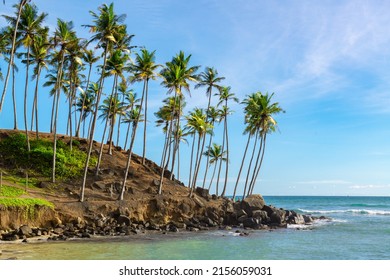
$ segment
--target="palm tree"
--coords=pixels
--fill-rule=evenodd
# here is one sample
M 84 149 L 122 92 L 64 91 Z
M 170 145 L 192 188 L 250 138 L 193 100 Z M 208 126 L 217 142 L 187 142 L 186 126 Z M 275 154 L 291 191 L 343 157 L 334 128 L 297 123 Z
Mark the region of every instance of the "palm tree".
M 130 143 L 128 159 L 127 161 L 124 179 L 122 185 L 120 193 L 118 200 L 123 200 L 126 187 L 126 185 L 129 169 L 130 168 L 133 149 L 137 129 L 138 125 L 139 122 L 143 121 L 141 117 L 142 117 L 141 113 L 142 109 L 142 101 L 140 105 L 141 106 L 137 106 L 131 111 L 129 111 L 128 120 L 132 122 L 132 131 Z
M 124 55 L 120 50 L 117 50 L 112 53 L 107 62 L 107 67 L 106 65 L 107 71 L 106 76 L 110 76 L 113 75 L 114 77 L 114 81 L 112 89 L 112 93 L 111 96 L 113 96 L 115 101 L 119 103 L 118 94 L 118 78 L 121 78 L 123 84 L 125 80 L 123 72 L 129 69 L 126 65 L 126 64 L 129 59 L 128 55 Z M 114 127 L 110 130 L 109 139 L 109 147 L 108 152 L 111 156 L 112 152 L 112 148 L 113 138 Z M 104 133 L 103 135 L 103 139 L 104 139 Z M 106 125 L 107 127 L 107 123 L 106 121 Z M 111 104 L 114 105 L 116 104 Z
M 13 40 L 12 37 L 14 33 L 12 27 L 7 26 L 9 27 L 3 29 L 0 36 L 1 40 L 0 47 L 0 54 L 4 54 L 4 60 L 9 63 L 10 63 L 10 57 L 7 55 L 10 55 Z M 14 63 L 13 62 L 12 69 L 12 96 L 13 104 L 14 126 L 14 130 L 18 130 L 17 111 L 16 101 L 15 86 L 15 72 L 18 72 L 18 68 L 16 64 Z M 0 70 L 0 80 L 4 79 Z
M 162 168 L 166 153 L 167 153 L 168 149 L 170 137 L 168 135 L 169 132 L 172 132 L 171 128 L 170 130 L 170 125 L 172 121 L 175 116 L 173 115 L 173 111 L 177 111 L 178 107 L 178 102 L 174 100 L 174 97 L 170 97 L 163 100 L 164 106 L 160 107 L 158 111 L 154 113 L 156 118 L 157 118 L 156 123 L 157 126 L 165 125 L 163 127 L 163 131 L 165 135 L 165 139 L 160 166 Z M 175 107 L 176 105 L 176 109 L 174 109 Z
M 246 122 L 249 124 L 245 127 L 244 134 L 248 134 L 248 138 L 247 142 L 243 156 L 240 167 L 239 172 L 237 176 L 236 183 L 234 189 L 232 200 L 235 201 L 236 193 L 238 185 L 241 175 L 245 161 L 246 157 L 250 142 L 253 136 L 256 132 L 255 128 L 251 122 L 246 118 Z
M 214 164 L 214 168 L 211 180 L 209 185 L 208 190 L 211 188 L 215 174 L 218 161 L 226 161 L 226 156 L 225 158 L 226 151 L 224 151 L 222 150 L 222 146 L 215 143 L 212 143 L 214 144 L 210 147 L 209 145 L 203 155 L 207 156 L 207 158 L 209 158 L 208 164 L 211 166 L 213 164 Z M 218 189 L 216 189 L 216 194 L 218 197 Z
M 136 53 L 136 57 L 135 62 L 132 68 L 134 75 L 131 80 L 132 82 L 137 81 L 143 81 L 144 85 L 143 86 L 143 90 L 141 99 L 145 100 L 144 107 L 144 119 L 145 117 L 144 124 L 143 141 L 142 164 L 145 165 L 146 149 L 146 137 L 147 119 L 148 97 L 148 85 L 150 79 L 155 79 L 157 76 L 155 72 L 160 65 L 155 64 L 155 51 L 150 52 L 145 49 L 141 49 L 141 54 Z
M 85 134 L 85 126 L 86 120 L 90 113 L 92 113 L 95 99 L 95 91 L 93 90 L 94 86 L 99 86 L 95 83 L 91 83 L 88 87 L 93 89 L 91 90 L 89 89 L 80 93 L 80 96 L 77 101 L 76 104 L 77 111 L 81 112 L 80 113 L 80 120 L 83 124 L 83 138 Z
M 88 91 L 89 86 L 90 82 L 90 78 L 93 64 L 97 62 L 99 59 L 96 55 L 95 57 L 93 50 L 84 50 L 83 55 L 83 59 L 85 63 L 89 65 L 88 71 L 87 80 L 84 92 Z M 79 133 L 82 120 L 84 122 L 86 117 L 84 115 L 84 111 L 85 107 L 84 104 L 86 101 L 87 96 L 88 98 L 88 94 L 83 94 L 82 98 L 83 97 L 80 108 L 81 108 L 79 121 L 77 125 L 77 128 L 75 136 L 79 138 Z
M 43 28 L 41 26 L 47 15 L 48 14 L 42 13 L 38 16 L 38 8 L 34 5 L 26 4 L 23 8 L 21 12 L 18 32 L 17 35 L 22 45 L 26 48 L 27 52 L 24 54 L 26 59 L 22 61 L 26 62 L 26 74 L 24 96 L 24 117 L 25 129 L 27 144 L 28 151 L 30 151 L 30 147 L 28 131 L 27 110 L 28 83 L 29 81 L 29 70 L 31 49 L 37 36 L 45 36 L 48 32 L 48 28 Z
M 264 94 L 258 92 L 253 95 L 253 99 L 254 103 L 251 103 L 249 108 L 251 117 L 255 119 L 258 125 L 258 129 L 261 140 L 261 144 L 259 149 L 255 167 L 253 173 L 251 181 L 248 190 L 248 194 L 252 194 L 259 173 L 263 162 L 266 144 L 267 134 L 271 133 L 275 131 L 277 127 L 277 123 L 273 116 L 280 113 L 284 111 L 277 102 L 272 103 L 272 98 L 274 94 L 269 95 L 268 93 Z
M 206 133 L 210 133 L 212 127 L 207 121 L 207 116 L 202 109 L 195 109 L 194 112 L 187 116 L 187 127 L 193 130 L 198 134 L 197 152 L 196 154 L 195 169 L 193 180 L 191 184 L 191 189 L 190 196 L 192 196 L 193 191 L 196 187 L 196 182 L 200 167 L 203 151 L 204 145 L 204 141 Z M 201 145 L 201 140 L 203 142 Z
M 15 20 L 10 17 L 6 16 L 2 16 L 6 18 L 6 20 L 10 22 L 13 27 L 13 32 L 11 48 L 10 55 L 7 72 L 6 76 L 3 90 L 2 95 L 0 102 L 0 112 L 2 111 L 3 103 L 4 103 L 5 95 L 7 91 L 7 87 L 11 68 L 12 67 L 14 66 L 14 58 L 16 47 L 16 43 L 17 33 L 21 16 L 22 11 L 24 7 L 27 3 L 31 1 L 32 0 L 20 0 L 19 4 L 13 6 L 17 9 L 16 18 Z
M 198 77 L 195 72 L 199 69 L 199 66 L 194 66 L 190 67 L 189 62 L 192 55 L 185 56 L 184 52 L 180 51 L 180 53 L 173 58 L 171 62 L 167 62 L 164 68 L 160 73 L 163 79 L 162 85 L 168 89 L 168 93 L 174 92 L 174 100 L 179 101 L 178 112 L 179 112 L 176 117 L 176 127 L 180 127 L 180 120 L 182 104 L 181 104 L 183 95 L 182 91 L 183 89 L 190 93 L 189 81 L 197 82 Z M 159 190 L 160 195 L 162 191 L 164 172 L 165 174 L 165 167 L 166 155 L 163 161 L 162 173 L 161 174 Z M 175 157 L 175 151 L 178 150 L 174 147 L 173 149 L 172 162 L 173 160 L 172 167 L 171 180 L 173 177 L 173 173 Z M 170 131 L 167 133 L 169 138 L 173 127 L 172 122 L 170 126 Z M 178 145 L 178 140 L 176 135 L 175 145 Z M 176 111 L 171 113 L 175 115 Z M 178 96 L 180 97 L 179 99 L 175 98 Z M 170 138 L 168 143 L 171 143 Z
M 111 96 L 104 100 L 102 105 L 100 107 L 101 113 L 100 118 L 104 118 L 104 119 L 108 120 L 110 128 L 109 129 L 108 142 L 112 143 L 113 137 L 113 133 L 116 122 L 117 116 L 120 115 L 125 115 L 127 107 L 124 103 L 120 101 L 115 96 Z M 112 152 L 109 147 L 109 152 L 107 153 L 112 154 Z M 101 158 L 101 154 L 100 152 L 99 158 Z M 103 146 L 103 141 L 101 146 L 102 148 Z M 100 161 L 98 161 L 99 165 Z M 106 131 L 106 126 L 105 129 Z
M 56 79 L 54 99 L 55 101 L 55 105 L 53 125 L 54 140 L 53 141 L 53 157 L 52 178 L 52 182 L 55 183 L 55 172 L 56 156 L 57 134 L 57 125 L 58 111 L 61 88 L 61 83 L 63 80 L 63 72 L 65 57 L 68 47 L 77 39 L 75 31 L 73 31 L 73 22 L 66 22 L 59 19 L 57 21 L 57 27 L 54 34 L 53 41 L 53 46 L 55 47 L 59 46 L 59 50 L 55 58 L 55 64 L 57 67 L 57 75 Z M 54 100 L 53 103 L 54 106 Z
M 207 117 L 209 122 L 212 127 L 211 133 L 210 134 L 208 147 L 211 147 L 211 145 L 213 138 L 214 134 L 213 129 L 214 131 L 214 126 L 215 122 L 219 122 L 220 120 L 220 112 L 222 112 L 215 107 L 214 106 L 210 106 L 207 112 Z M 203 180 L 202 188 L 205 188 L 205 184 L 209 168 L 207 168 L 209 164 L 209 158 L 207 155 L 205 172 Z
M 72 150 L 73 129 L 72 114 L 72 107 L 75 106 L 76 93 L 77 89 L 82 90 L 80 87 L 81 83 L 81 79 L 84 79 L 84 75 L 79 73 L 83 70 L 82 56 L 83 54 L 84 42 L 75 35 L 74 40 L 68 45 L 66 58 L 67 70 L 66 75 L 69 81 L 68 102 L 68 125 L 70 137 L 70 149 Z M 75 114 L 75 129 L 77 129 L 76 126 L 77 121 L 76 118 L 76 110 L 74 110 Z
M 140 99 L 137 98 L 137 94 L 132 90 L 127 90 L 127 88 L 121 93 L 124 95 L 125 101 L 124 103 L 127 104 L 128 111 L 132 111 L 133 110 L 135 106 L 139 106 Z M 130 132 L 131 124 L 134 122 L 132 121 L 128 121 L 129 119 L 128 117 L 127 120 L 121 121 L 119 122 L 128 123 L 124 146 L 124 149 L 126 149 L 128 140 L 128 137 Z
M 100 102 L 101 94 L 103 87 L 107 61 L 107 57 L 109 52 L 112 48 L 116 40 L 117 35 L 127 28 L 125 25 L 121 24 L 125 19 L 126 15 L 116 15 L 114 11 L 114 5 L 112 2 L 109 6 L 105 4 L 99 7 L 99 15 L 91 11 L 90 13 L 93 18 L 94 25 L 85 25 L 90 28 L 91 32 L 95 33 L 90 41 L 98 41 L 98 47 L 104 48 L 103 55 L 103 65 L 101 71 L 101 75 L 99 83 L 99 91 L 96 98 L 95 113 L 93 117 L 89 138 L 89 143 L 85 165 L 84 169 L 83 182 L 80 194 L 80 201 L 84 201 L 84 193 L 86 184 L 89 162 L 93 145 L 93 141 L 96 123 L 98 107 Z
M 218 72 L 215 68 L 206 67 L 204 71 L 205 72 L 200 73 L 199 78 L 200 78 L 198 84 L 194 87 L 196 88 L 203 87 L 207 87 L 206 91 L 206 95 L 208 98 L 208 103 L 206 113 L 208 113 L 208 111 L 211 105 L 211 100 L 212 92 L 213 88 L 214 88 L 220 91 L 223 87 L 218 84 L 226 78 L 224 77 L 218 77 Z
M 33 108 L 35 108 L 35 112 L 36 134 L 36 138 L 39 139 L 39 133 L 38 110 L 38 93 L 40 76 L 42 68 L 48 68 L 48 63 L 47 58 L 48 52 L 48 48 L 50 45 L 48 41 L 47 34 L 36 37 L 33 45 L 31 51 L 31 56 L 32 60 L 35 65 L 33 78 L 37 79 L 36 80 Z M 34 114 L 34 110 L 32 110 L 32 121 Z M 33 125 L 33 120 L 32 123 Z
M 226 196 L 225 195 L 227 185 L 228 177 L 229 155 L 228 128 L 227 117 L 231 112 L 228 107 L 228 101 L 231 100 L 238 102 L 238 98 L 235 97 L 235 94 L 230 92 L 231 88 L 229 87 L 223 87 L 219 94 L 219 100 L 218 106 L 222 104 L 224 104 L 222 108 L 222 116 L 224 121 L 223 144 L 222 146 L 224 150 L 225 148 L 224 144 L 226 140 L 226 159 L 225 178 L 223 190 L 221 194 L 222 197 Z M 220 173 L 222 162 L 223 161 L 220 162 L 219 173 Z M 218 173 L 218 177 L 217 186 L 219 182 L 219 175 Z

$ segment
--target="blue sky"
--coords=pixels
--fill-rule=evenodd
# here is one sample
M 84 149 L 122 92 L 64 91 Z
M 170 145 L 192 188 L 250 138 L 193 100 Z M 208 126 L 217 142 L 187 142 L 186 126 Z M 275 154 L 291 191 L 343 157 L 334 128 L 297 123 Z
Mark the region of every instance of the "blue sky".
M 127 13 L 128 32 L 135 35 L 132 44 L 156 51 L 157 62 L 163 64 L 181 50 L 192 55 L 191 62 L 196 65 L 215 67 L 221 76 L 226 77 L 225 83 L 242 100 L 248 94 L 258 91 L 275 93 L 275 99 L 287 113 L 276 116 L 280 130 L 269 137 L 265 161 L 254 192 L 266 195 L 390 195 L 390 33 L 387 28 L 390 24 L 390 3 L 386 1 L 223 1 L 136 0 L 130 1 L 114 1 L 117 14 Z M 81 24 L 91 24 L 90 10 L 95 11 L 104 1 L 58 1 L 40 0 L 34 2 L 40 10 L 49 13 L 48 25 L 54 28 L 56 18 L 73 21 L 80 37 L 88 38 L 90 34 Z M 242 105 L 232 105 L 235 114 L 230 117 L 231 157 L 228 193 L 232 191 L 247 137 L 242 137 L 243 125 Z M 148 157 L 159 163 L 162 147 L 161 140 L 163 136 L 160 128 L 155 128 L 152 113 L 148 131 Z M 166 95 L 166 91 L 158 80 L 150 85 L 150 111 L 155 112 Z M 186 112 L 195 106 L 208 106 L 203 89 L 192 90 L 192 98 L 187 97 Z M 11 96 L 8 92 L 5 107 L 0 116 L 0 126 L 12 128 Z M 45 108 L 40 118 L 47 121 L 51 100 L 47 96 L 47 89 L 41 89 L 39 105 Z M 181 178 L 186 183 L 188 175 L 189 146 L 183 145 Z M 0 4 L 0 14 L 9 13 L 14 1 L 7 1 L 6 5 Z M 19 97 L 19 121 L 22 126 L 22 96 Z M 140 153 L 141 132 L 138 138 L 136 152 Z M 48 130 L 49 124 L 42 121 L 43 130 Z M 134 84 L 134 89 L 141 93 L 141 87 Z M 19 79 L 24 79 L 22 66 Z M 218 135 L 215 142 L 223 142 Z M 65 105 L 62 114 L 68 113 Z M 217 133 L 222 131 L 222 126 L 217 128 Z M 101 131 L 95 137 L 100 140 Z M 6 24 L 1 18 L 0 25 Z M 61 129 L 65 133 L 65 123 Z

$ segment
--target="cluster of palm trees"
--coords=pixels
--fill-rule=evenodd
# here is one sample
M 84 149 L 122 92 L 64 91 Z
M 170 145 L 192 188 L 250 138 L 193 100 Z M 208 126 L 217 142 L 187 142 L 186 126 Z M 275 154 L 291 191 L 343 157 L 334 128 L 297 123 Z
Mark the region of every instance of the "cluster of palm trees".
M 163 104 L 155 114 L 158 126 L 162 126 L 165 135 L 161 161 L 161 175 L 158 193 L 162 193 L 164 178 L 174 179 L 175 174 L 180 180 L 180 144 L 187 141 L 187 137 L 192 137 L 191 154 L 188 186 L 190 196 L 200 181 L 205 189 L 209 169 L 214 166 L 208 189 L 212 188 L 216 172 L 215 194 L 226 196 L 229 168 L 229 146 L 228 117 L 232 112 L 229 106 L 232 102 L 239 102 L 229 87 L 220 84 L 225 78 L 220 76 L 215 68 L 207 67 L 199 73 L 200 66 L 190 66 L 191 56 L 181 51 L 168 62 L 162 65 L 156 63 L 155 51 L 151 52 L 141 47 L 131 60 L 133 46 L 131 42 L 133 35 L 128 34 L 124 15 L 116 15 L 113 4 L 100 6 L 97 12 L 90 11 L 93 23 L 87 26 L 93 35 L 89 40 L 78 38 L 72 22 L 58 19 L 56 28 L 52 35 L 44 24 L 47 14 L 38 12 L 38 8 L 28 0 L 21 0 L 15 6 L 15 16 L 3 15 L 9 24 L 0 31 L 0 53 L 3 59 L 8 65 L 0 102 L 0 113 L 7 93 L 9 80 L 12 76 L 12 96 L 14 116 L 14 129 L 18 129 L 15 83 L 18 71 L 17 60 L 26 66 L 24 92 L 24 125 L 27 141 L 26 145 L 30 150 L 28 130 L 36 129 L 36 136 L 39 137 L 38 97 L 42 72 L 46 70 L 44 86 L 49 88 L 52 101 L 50 132 L 54 135 L 53 150 L 52 181 L 56 180 L 56 149 L 59 111 L 61 98 L 66 98 L 67 106 L 67 133 L 70 137 L 70 147 L 72 147 L 72 137 L 86 137 L 88 141 L 87 156 L 84 169 L 83 183 L 80 189 L 80 201 L 83 201 L 89 165 L 98 119 L 103 119 L 104 128 L 101 143 L 108 142 L 108 154 L 112 154 L 113 145 L 120 146 L 121 132 L 125 131 L 125 140 L 123 147 L 128 150 L 128 159 L 119 199 L 123 200 L 139 123 L 143 123 L 142 165 L 146 165 L 149 81 L 161 78 L 161 84 L 171 96 L 163 100 Z M 248 165 L 243 195 L 252 194 L 263 161 L 267 135 L 276 129 L 277 123 L 272 116 L 283 111 L 277 103 L 272 103 L 272 95 L 257 92 L 248 96 L 243 102 L 248 140 L 234 190 L 235 196 L 243 169 Z M 183 112 L 186 104 L 184 92 L 191 93 L 191 83 L 195 83 L 195 88 L 205 88 L 208 101 L 207 108 L 195 108 L 185 116 Z M 222 144 L 214 143 L 214 129 L 218 123 L 223 124 Z M 142 92 L 140 97 L 129 87 L 133 83 L 142 83 Z M 101 145 L 95 173 L 99 172 L 104 145 Z M 248 164 L 246 158 L 251 142 L 253 142 L 252 153 Z M 94 68 L 98 70 L 98 79 L 94 82 L 91 73 Z M 28 118 L 28 102 L 32 97 L 31 118 Z M 32 87 L 29 83 L 31 78 L 34 82 L 34 96 L 29 96 Z M 216 96 L 219 101 L 212 105 L 212 96 Z M 223 165 L 225 170 L 224 179 L 220 180 Z

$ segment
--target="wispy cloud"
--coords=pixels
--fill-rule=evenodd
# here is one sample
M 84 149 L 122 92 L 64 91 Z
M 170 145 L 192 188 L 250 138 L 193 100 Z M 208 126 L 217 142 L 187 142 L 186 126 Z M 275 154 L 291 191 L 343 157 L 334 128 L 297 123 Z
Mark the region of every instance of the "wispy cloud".
M 370 184 L 366 185 L 353 185 L 348 188 L 352 189 L 377 189 L 390 188 L 390 185 L 375 185 Z
M 312 181 L 306 181 L 296 182 L 296 184 L 313 185 L 343 185 L 350 184 L 352 183 L 344 180 L 314 180 Z

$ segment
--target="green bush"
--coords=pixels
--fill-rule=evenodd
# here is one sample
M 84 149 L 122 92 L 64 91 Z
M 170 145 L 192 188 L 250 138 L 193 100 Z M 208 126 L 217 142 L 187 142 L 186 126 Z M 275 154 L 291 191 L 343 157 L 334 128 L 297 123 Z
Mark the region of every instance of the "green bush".
M 17 197 L 22 195 L 26 193 L 24 190 L 14 187 L 3 185 L 0 189 L 0 196 L 9 197 Z
M 45 176 L 50 177 L 52 173 L 53 147 L 52 142 L 42 139 L 38 140 L 34 139 L 30 139 L 30 152 L 27 151 L 26 136 L 20 133 L 18 134 L 14 134 L 0 141 L 0 148 L 1 160 L 11 167 L 19 169 L 19 168 L 31 170 Z M 61 140 L 57 140 L 56 165 L 56 174 L 57 178 L 67 179 L 80 176 L 82 173 L 86 158 L 86 153 L 78 149 L 80 142 L 76 140 L 75 145 L 71 151 L 69 146 Z M 94 164 L 96 162 L 96 158 L 92 156 L 90 164 Z

